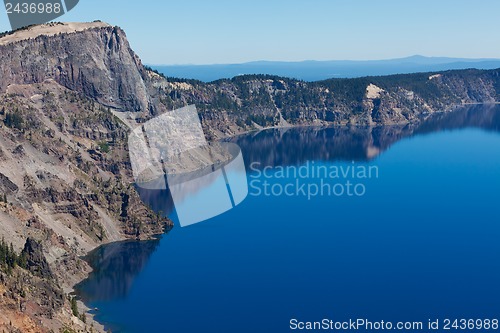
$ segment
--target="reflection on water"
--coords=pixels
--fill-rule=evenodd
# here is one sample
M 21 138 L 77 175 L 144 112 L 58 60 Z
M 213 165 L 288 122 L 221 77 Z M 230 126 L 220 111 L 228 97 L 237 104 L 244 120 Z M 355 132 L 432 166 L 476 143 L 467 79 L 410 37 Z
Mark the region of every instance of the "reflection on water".
M 89 254 L 86 259 L 90 264 L 93 270 L 88 279 L 76 286 L 76 290 L 80 297 L 85 301 L 106 301 L 115 299 L 125 297 L 128 293 L 136 276 L 141 272 L 147 263 L 149 258 L 155 250 L 159 244 L 160 239 L 145 241 L 135 241 L 117 242 L 100 247 Z
M 420 124 L 400 126 L 391 126 L 372 128 L 346 127 L 342 128 L 301 128 L 269 130 L 237 137 L 230 140 L 240 146 L 247 165 L 259 161 L 263 166 L 294 165 L 316 160 L 331 161 L 342 160 L 346 161 L 357 160 L 363 161 L 370 160 L 382 153 L 399 140 L 414 135 L 422 135 L 427 133 L 473 127 L 491 131 L 500 132 L 500 106 L 488 105 L 484 106 L 472 106 L 449 113 L 437 114 Z M 93 252 L 88 258 L 95 270 L 88 279 L 78 286 L 78 290 L 84 301 L 91 302 L 113 300 L 127 295 L 136 276 L 140 273 L 159 244 L 159 240 L 144 242 L 128 242 L 106 245 Z M 138 188 L 141 198 L 155 210 L 160 211 L 167 215 L 173 208 L 171 196 L 167 190 L 147 190 Z M 203 236 L 196 241 L 204 241 Z M 398 204 L 391 208 L 396 209 Z
M 427 121 L 421 124 L 415 133 L 419 134 L 435 132 L 446 130 L 450 130 L 468 128 L 478 128 L 489 131 L 500 132 L 500 105 L 496 104 L 492 104 L 488 105 L 474 105 L 462 108 L 454 112 L 436 114 Z
M 474 105 L 459 109 L 453 112 L 436 114 L 419 124 L 412 124 L 374 127 L 337 127 L 319 128 L 309 127 L 303 128 L 273 129 L 232 138 L 230 141 L 238 144 L 242 149 L 247 167 L 254 162 L 259 162 L 262 167 L 269 166 L 283 166 L 303 164 L 307 161 L 319 160 L 326 161 L 367 161 L 376 157 L 399 141 L 410 136 L 446 130 L 469 128 L 478 128 L 500 132 L 500 105 Z
M 399 141 L 408 137 L 446 130 L 469 128 L 478 128 L 500 132 L 500 105 L 474 105 L 461 108 L 453 112 L 435 114 L 419 124 L 412 124 L 372 127 L 358 127 L 354 126 L 336 127 L 315 127 L 272 129 L 240 136 L 226 140 L 237 144 L 241 149 L 247 169 L 256 161 L 256 167 L 299 165 L 309 161 L 368 161 L 375 158 Z M 150 205 L 155 211 L 160 212 L 168 216 L 173 212 L 174 206 L 171 194 L 168 189 L 164 190 L 152 190 L 137 188 L 142 200 Z

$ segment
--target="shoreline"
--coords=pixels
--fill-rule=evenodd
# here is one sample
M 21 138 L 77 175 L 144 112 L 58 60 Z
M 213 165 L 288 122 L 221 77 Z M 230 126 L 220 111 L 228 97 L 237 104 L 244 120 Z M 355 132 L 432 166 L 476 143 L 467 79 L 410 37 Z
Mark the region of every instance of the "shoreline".
M 352 124 L 348 122 L 345 122 L 337 124 L 328 123 L 318 124 L 303 124 L 291 125 L 289 124 L 285 126 L 279 125 L 258 128 L 256 129 L 243 131 L 236 134 L 220 138 L 213 141 L 221 141 L 230 140 L 237 137 L 254 133 L 255 134 L 265 131 L 275 129 L 293 129 L 302 128 L 306 129 L 313 128 L 329 128 L 342 127 L 365 128 L 376 128 L 388 126 L 400 126 L 416 124 L 429 118 L 435 115 L 443 114 L 453 112 L 463 107 L 479 105 L 500 105 L 500 102 L 491 102 L 483 103 L 476 102 L 472 103 L 468 103 L 456 104 L 449 107 L 449 109 L 431 112 L 418 121 L 393 122 L 389 123 L 361 124 Z
M 124 239 L 101 244 L 87 252 L 84 256 L 77 257 L 84 262 L 90 268 L 83 278 L 80 279 L 70 286 L 71 290 L 66 293 L 70 296 L 75 297 L 78 305 L 78 309 L 81 314 L 85 314 L 87 318 L 86 325 L 91 325 L 95 329 L 97 329 L 101 332 L 113 332 L 107 324 L 98 320 L 95 318 L 99 310 L 98 308 L 93 308 L 82 299 L 81 295 L 77 289 L 77 286 L 81 284 L 88 279 L 95 270 L 94 266 L 90 263 L 89 258 L 94 252 L 103 247 L 118 243 L 133 242 L 144 242 L 156 240 L 160 240 L 166 234 L 172 230 L 173 226 L 170 228 L 166 228 L 164 232 L 160 234 L 153 234 L 143 239 L 125 238 Z
M 281 125 L 267 127 L 243 132 L 216 140 L 217 141 L 231 140 L 245 135 L 256 134 L 265 131 L 276 129 L 282 129 L 284 130 L 305 128 L 303 129 L 322 128 L 349 127 L 362 128 L 374 128 L 390 126 L 401 126 L 417 124 L 435 115 L 443 114 L 453 112 L 463 107 L 478 105 L 500 105 L 500 102 L 493 102 L 489 103 L 465 103 L 452 106 L 449 109 L 430 113 L 418 121 L 410 122 L 365 125 L 345 123 L 343 124 L 307 124 L 280 126 Z M 76 289 L 77 286 L 89 278 L 94 269 L 87 259 L 93 252 L 102 247 L 116 243 L 131 242 L 139 242 L 155 240 L 160 240 L 166 234 L 174 228 L 174 225 L 170 228 L 166 228 L 163 233 L 149 235 L 143 239 L 125 238 L 124 239 L 101 244 L 87 252 L 84 256 L 78 258 L 82 260 L 90 267 L 90 271 L 81 279 L 71 286 L 71 290 L 68 294 L 77 296 L 78 308 L 87 315 L 87 324 L 93 324 L 95 328 L 105 332 L 109 329 L 106 324 L 95 319 L 96 313 L 100 309 L 92 308 L 84 302 Z

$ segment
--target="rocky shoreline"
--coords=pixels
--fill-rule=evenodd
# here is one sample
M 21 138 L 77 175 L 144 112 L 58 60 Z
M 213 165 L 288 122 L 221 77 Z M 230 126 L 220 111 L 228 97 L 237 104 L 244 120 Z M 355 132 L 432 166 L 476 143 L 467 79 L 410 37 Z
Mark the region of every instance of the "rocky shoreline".
M 123 30 L 101 22 L 87 23 L 54 23 L 26 28 L 0 36 L 0 234 L 9 243 L 9 253 L 21 257 L 27 243 L 39 253 L 35 262 L 51 269 L 40 276 L 22 261 L 11 267 L 6 263 L 0 266 L 0 329 L 10 332 L 103 332 L 103 326 L 80 315 L 89 309 L 69 296 L 75 285 L 87 277 L 92 269 L 81 258 L 101 245 L 129 239 L 147 239 L 172 227 L 172 222 L 156 213 L 142 202 L 135 188 L 128 152 L 128 134 L 130 130 L 165 112 L 195 103 L 208 140 L 216 140 L 267 128 L 344 125 L 353 126 L 374 126 L 393 124 L 412 124 L 444 110 L 449 111 L 457 105 L 476 103 L 498 103 L 500 99 L 500 70 L 469 70 L 306 82 L 266 75 L 249 75 L 209 83 L 165 77 L 144 66 L 129 44 Z

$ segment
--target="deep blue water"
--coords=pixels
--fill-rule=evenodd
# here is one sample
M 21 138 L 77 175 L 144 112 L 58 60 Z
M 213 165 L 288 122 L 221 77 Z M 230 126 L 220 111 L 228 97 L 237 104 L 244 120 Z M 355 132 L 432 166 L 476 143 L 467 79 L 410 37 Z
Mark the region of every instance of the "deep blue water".
M 500 318 L 500 212 L 498 208 L 500 183 L 500 107 L 474 107 L 434 118 L 420 125 L 371 129 L 351 128 L 273 130 L 233 139 L 241 146 L 248 168 L 253 161 L 265 166 L 298 166 L 313 162 L 318 166 L 377 166 L 380 177 L 362 181 L 367 193 L 361 197 L 316 196 L 310 200 L 303 196 L 249 196 L 242 204 L 225 214 L 199 224 L 184 228 L 176 227 L 158 241 L 118 243 L 100 249 L 92 255 L 98 270 L 78 288 L 82 297 L 90 306 L 98 308 L 97 318 L 116 332 L 172 332 L 176 333 L 207 332 L 290 332 L 289 322 L 293 317 L 303 321 L 317 321 L 326 318 L 338 321 L 361 318 L 390 321 L 426 321 L 441 318 Z M 167 207 L 165 194 L 149 195 L 148 201 L 158 209 Z M 285 184 L 295 180 L 270 178 L 272 184 Z M 251 182 L 258 172 L 254 171 L 247 176 Z M 308 184 L 319 180 L 309 179 Z

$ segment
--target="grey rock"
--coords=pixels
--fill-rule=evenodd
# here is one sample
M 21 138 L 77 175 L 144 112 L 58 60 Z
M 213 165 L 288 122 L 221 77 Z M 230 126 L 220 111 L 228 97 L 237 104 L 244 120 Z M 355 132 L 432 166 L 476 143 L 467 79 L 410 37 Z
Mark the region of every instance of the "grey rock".
M 22 256 L 25 256 L 26 260 L 26 268 L 33 274 L 39 277 L 47 279 L 53 279 L 54 277 L 52 272 L 47 261 L 43 252 L 43 248 L 41 244 L 32 238 L 27 238 L 24 248 L 21 253 Z
M 30 38 L 30 31 L 17 32 L 12 35 L 0 38 L 0 92 L 5 92 L 8 86 L 12 84 L 28 84 L 39 83 L 52 79 L 65 87 L 91 97 L 103 105 L 124 111 L 146 111 L 149 106 L 148 95 L 142 75 L 144 69 L 139 59 L 131 49 L 125 34 L 122 29 L 104 24 L 88 24 L 88 26 L 78 27 L 78 31 L 70 33 L 56 33 L 64 30 L 65 26 L 53 25 L 47 27 L 45 34 L 40 34 L 35 28 L 31 34 L 34 38 Z M 25 33 L 26 38 L 13 38 L 18 34 Z

